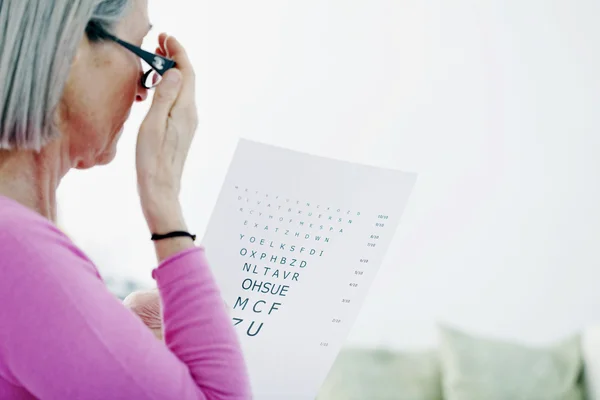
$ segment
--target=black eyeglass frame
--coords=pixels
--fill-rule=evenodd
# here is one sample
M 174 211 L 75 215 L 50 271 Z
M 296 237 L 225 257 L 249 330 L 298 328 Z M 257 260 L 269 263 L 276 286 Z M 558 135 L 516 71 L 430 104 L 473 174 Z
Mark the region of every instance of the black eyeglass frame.
M 176 62 L 174 60 L 146 51 L 141 48 L 123 40 L 107 32 L 96 23 L 90 22 L 87 27 L 86 31 L 95 35 L 100 38 L 111 40 L 124 47 L 145 61 L 151 68 L 151 69 L 145 72 L 141 79 L 141 85 L 147 89 L 151 89 L 155 86 L 147 86 L 145 82 L 149 74 L 154 70 L 161 76 L 168 70 L 176 66 Z

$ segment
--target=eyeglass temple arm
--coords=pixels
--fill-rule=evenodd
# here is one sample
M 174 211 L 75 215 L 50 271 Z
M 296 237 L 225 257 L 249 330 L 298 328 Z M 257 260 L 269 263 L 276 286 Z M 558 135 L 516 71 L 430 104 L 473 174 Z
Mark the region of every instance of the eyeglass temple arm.
M 151 53 L 120 39 L 101 28 L 98 24 L 90 23 L 87 28 L 93 31 L 100 36 L 114 41 L 123 46 L 137 55 L 150 65 L 153 70 L 154 70 L 162 76 L 166 71 L 172 68 L 176 65 L 175 61 L 157 54 Z
M 147 63 L 158 73 L 162 75 L 169 69 L 173 68 L 177 64 L 174 60 L 152 53 L 146 51 L 140 48 L 113 36 L 111 38 L 137 55 L 143 59 Z M 157 58 L 161 60 L 157 63 Z

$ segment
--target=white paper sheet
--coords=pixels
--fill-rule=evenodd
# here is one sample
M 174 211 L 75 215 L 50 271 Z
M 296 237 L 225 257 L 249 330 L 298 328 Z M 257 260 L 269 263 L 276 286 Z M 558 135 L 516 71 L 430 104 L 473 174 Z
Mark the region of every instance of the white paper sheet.
M 328 373 L 356 318 L 370 286 L 380 266 L 416 181 L 416 174 L 366 166 L 314 156 L 246 140 L 240 140 L 202 242 L 240 338 L 248 365 L 256 400 L 276 400 L 314 399 Z

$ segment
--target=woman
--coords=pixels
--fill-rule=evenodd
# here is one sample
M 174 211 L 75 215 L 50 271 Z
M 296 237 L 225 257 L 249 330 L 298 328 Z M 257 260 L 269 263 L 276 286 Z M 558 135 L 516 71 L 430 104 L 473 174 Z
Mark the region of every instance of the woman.
M 150 28 L 146 0 L 0 0 L 0 171 L 0 303 L 0 399 L 250 399 L 249 382 L 240 346 L 201 247 L 196 247 L 184 221 L 178 197 L 183 166 L 197 123 L 194 74 L 185 50 L 176 39 L 161 33 L 155 55 L 150 60 L 156 73 L 165 73 L 156 87 L 152 105 L 139 130 L 136 154 L 137 182 L 141 208 L 153 237 L 159 266 L 151 272 L 161 297 L 164 341 L 157 340 L 150 330 L 106 289 L 93 263 L 54 225 L 56 189 L 61 179 L 72 167 L 81 169 L 108 163 L 114 158 L 118 139 L 133 102 L 147 99 L 149 85 L 142 69 L 138 47 Z

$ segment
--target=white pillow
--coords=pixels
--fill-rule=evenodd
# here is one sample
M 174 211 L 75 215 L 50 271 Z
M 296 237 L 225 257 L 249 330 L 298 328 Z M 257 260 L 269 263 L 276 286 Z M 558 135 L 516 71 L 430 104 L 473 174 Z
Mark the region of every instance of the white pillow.
M 587 394 L 589 400 L 600 400 L 600 325 L 589 327 L 583 330 L 581 344 L 584 363 L 585 378 Z

